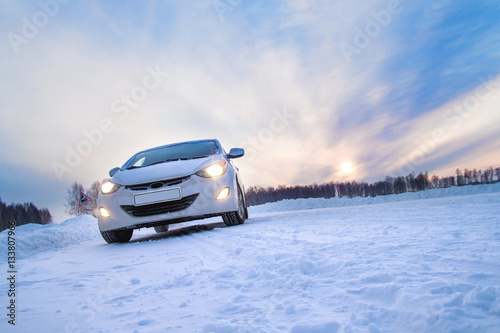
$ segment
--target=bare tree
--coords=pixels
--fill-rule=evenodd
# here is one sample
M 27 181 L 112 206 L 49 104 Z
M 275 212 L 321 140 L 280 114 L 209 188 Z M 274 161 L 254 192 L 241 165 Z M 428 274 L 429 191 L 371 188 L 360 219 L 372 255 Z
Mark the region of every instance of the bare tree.
M 462 172 L 458 167 L 456 170 L 456 182 L 458 186 L 464 185 L 464 180 L 463 180 L 464 178 Z
M 473 183 L 477 183 L 478 181 L 478 171 L 477 169 L 473 169 L 472 174 L 473 179 Z
M 95 181 L 91 184 L 90 188 L 87 189 L 85 194 L 90 198 L 91 198 L 90 206 L 93 212 L 93 216 L 97 218 L 97 198 L 100 191 L 100 183 L 99 181 Z
M 439 185 L 439 180 L 440 180 L 439 176 L 435 175 L 433 175 L 431 179 L 431 182 L 434 188 L 437 188 Z
M 73 183 L 68 190 L 67 193 L 66 201 L 65 205 L 67 213 L 73 216 L 77 216 L 86 214 L 85 206 L 80 206 L 80 197 L 81 193 L 84 193 L 84 188 L 81 183 L 73 182 Z
M 489 184 L 493 183 L 493 179 L 494 171 L 493 167 L 488 167 L 484 172 L 486 183 Z
M 471 171 L 466 168 L 464 170 L 464 185 L 468 185 L 470 182 L 471 174 L 472 176 L 472 171 Z

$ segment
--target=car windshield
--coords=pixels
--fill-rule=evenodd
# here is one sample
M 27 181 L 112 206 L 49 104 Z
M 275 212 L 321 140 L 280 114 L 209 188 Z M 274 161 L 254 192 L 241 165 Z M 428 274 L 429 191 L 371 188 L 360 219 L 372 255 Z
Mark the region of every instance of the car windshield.
M 187 160 L 206 157 L 214 154 L 218 151 L 217 146 L 214 141 L 202 141 L 200 142 L 191 142 L 176 144 L 168 146 L 160 147 L 138 153 L 126 162 L 122 169 L 130 169 L 151 166 L 151 165 L 163 163 L 180 160 Z

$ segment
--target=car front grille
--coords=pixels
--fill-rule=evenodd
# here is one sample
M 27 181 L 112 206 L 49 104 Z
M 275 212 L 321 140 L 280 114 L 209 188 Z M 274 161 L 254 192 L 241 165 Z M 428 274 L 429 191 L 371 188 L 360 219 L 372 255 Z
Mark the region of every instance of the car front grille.
M 138 217 L 156 215 L 174 212 L 182 210 L 187 208 L 194 202 L 198 195 L 199 194 L 194 194 L 177 200 L 158 203 L 146 205 L 137 206 L 131 205 L 126 205 L 120 206 L 124 211 L 133 216 Z
M 183 177 L 172 179 L 163 180 L 145 183 L 140 184 L 128 185 L 125 186 L 125 189 L 133 190 L 134 191 L 147 190 L 151 189 L 152 184 L 155 184 L 153 188 L 153 189 L 157 189 L 166 186 L 171 186 L 180 184 L 186 181 L 190 178 L 190 176 L 187 176 Z

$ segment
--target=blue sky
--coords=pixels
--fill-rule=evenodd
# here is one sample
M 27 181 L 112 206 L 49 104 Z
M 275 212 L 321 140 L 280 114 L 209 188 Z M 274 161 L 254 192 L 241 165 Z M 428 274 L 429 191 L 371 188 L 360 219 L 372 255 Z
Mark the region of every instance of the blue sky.
M 4 1 L 0 6 L 1 35 L 0 52 L 0 99 L 1 103 L 0 144 L 3 158 L 0 162 L 0 195 L 5 202 L 31 202 L 49 208 L 58 221 L 65 218 L 63 204 L 66 191 L 72 181 L 80 181 L 86 188 L 95 180 L 105 178 L 109 169 L 122 164 L 138 150 L 179 141 L 217 137 L 226 148 L 241 146 L 247 150 L 249 156 L 238 161 L 247 185 L 307 184 L 351 179 L 373 181 L 392 175 L 424 171 L 445 175 L 452 174 L 456 168 L 481 168 L 499 165 L 500 147 L 500 3 L 496 1 L 349 1 L 177 1 L 43 1 L 39 2 Z M 79 146 L 85 153 L 72 167 L 67 163 L 68 149 L 77 151 Z M 101 131 L 90 143 L 85 133 L 94 133 Z M 357 52 L 345 56 L 346 44 Z M 54 170 L 54 165 L 65 166 L 64 172 Z

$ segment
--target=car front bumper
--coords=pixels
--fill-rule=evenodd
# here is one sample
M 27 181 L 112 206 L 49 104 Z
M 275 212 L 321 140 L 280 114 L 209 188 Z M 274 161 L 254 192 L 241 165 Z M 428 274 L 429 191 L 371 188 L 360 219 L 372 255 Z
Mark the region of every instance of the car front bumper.
M 97 203 L 98 208 L 104 207 L 109 213 L 110 217 L 102 217 L 99 213 L 98 218 L 99 230 L 104 231 L 123 229 L 134 229 L 164 224 L 169 224 L 204 218 L 238 210 L 237 182 L 233 168 L 228 168 L 224 175 L 213 178 L 204 178 L 196 175 L 192 175 L 181 183 L 170 186 L 165 186 L 159 190 L 180 188 L 181 199 L 151 204 L 136 206 L 134 200 L 134 195 L 149 193 L 157 190 L 133 190 L 122 185 L 116 192 L 109 194 L 100 193 Z M 218 193 L 225 187 L 229 187 L 229 194 L 225 199 L 216 200 Z

